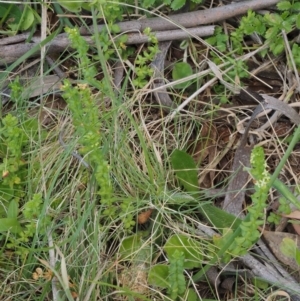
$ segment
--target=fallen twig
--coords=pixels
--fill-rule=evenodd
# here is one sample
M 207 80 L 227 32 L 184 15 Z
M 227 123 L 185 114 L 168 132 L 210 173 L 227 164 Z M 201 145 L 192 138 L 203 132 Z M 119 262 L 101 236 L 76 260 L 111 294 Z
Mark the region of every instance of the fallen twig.
M 151 66 L 154 70 L 153 83 L 153 89 L 158 88 L 164 85 L 165 80 L 164 73 L 164 63 L 167 52 L 171 44 L 171 42 L 162 42 L 160 43 L 159 44 L 159 48 L 160 52 L 157 54 L 155 58 L 151 64 Z M 161 107 L 164 110 L 168 112 L 176 107 L 174 103 L 170 97 L 167 91 L 167 89 L 163 89 L 163 90 L 153 92 L 155 98 L 157 102 Z
M 196 27 L 200 25 L 206 25 L 221 21 L 240 15 L 245 14 L 249 10 L 257 10 L 269 7 L 277 4 L 280 0 L 253 0 L 249 1 L 243 1 L 240 3 L 235 3 L 231 4 L 208 9 L 174 15 L 168 17 L 164 16 L 160 16 L 153 18 L 147 18 L 139 20 L 122 22 L 118 23 L 121 32 L 132 31 L 136 31 L 143 32 L 144 29 L 148 27 L 153 31 L 157 31 L 175 29 L 179 27 L 183 27 L 187 28 Z M 94 30 L 91 28 L 82 28 L 80 32 L 83 34 L 89 34 Z M 99 25 L 97 29 L 101 30 L 105 25 Z
M 205 37 L 209 36 L 213 34 L 215 26 L 207 26 L 203 27 L 192 28 L 187 30 L 171 30 L 156 32 L 155 34 L 159 42 L 164 41 L 181 40 L 186 39 L 190 37 Z M 41 37 L 34 37 L 31 39 L 31 43 L 22 43 L 4 46 L 0 46 L 0 66 L 12 63 L 33 48 L 41 43 Z M 47 47 L 47 55 L 51 54 L 64 51 L 70 47 L 70 42 L 66 34 L 60 34 L 50 42 Z M 149 38 L 147 35 L 139 33 L 126 33 L 128 38 L 126 42 L 127 45 L 139 44 L 147 42 Z M 94 45 L 94 39 L 90 36 L 84 36 L 84 38 L 89 45 Z M 31 55 L 33 56 L 39 56 L 39 51 Z
M 153 18 L 144 19 L 133 21 L 127 21 L 118 23 L 121 33 L 128 33 L 128 40 L 127 44 L 134 44 L 148 42 L 148 36 L 141 34 L 145 28 L 149 27 L 156 35 L 159 41 L 163 41 L 183 39 L 192 36 L 204 36 L 213 35 L 214 26 L 202 27 L 199 26 L 221 21 L 232 17 L 244 14 L 249 10 L 256 10 L 272 6 L 281 0 L 251 0 L 240 3 L 236 3 L 209 9 L 175 15 L 169 17 L 161 16 Z M 41 42 L 40 37 L 33 37 L 30 44 L 22 44 L 29 36 L 22 34 L 12 39 L 11 37 L 2 39 L 0 46 L 0 66 L 10 64 Z M 70 44 L 65 33 L 59 35 L 48 44 L 48 54 L 54 52 L 61 52 L 68 48 Z M 83 35 L 90 35 L 93 30 L 92 28 L 81 28 L 79 32 Z M 86 37 L 87 41 L 91 44 L 93 43 L 91 37 Z M 106 25 L 99 25 L 97 30 L 101 30 Z M 180 30 L 177 28 L 190 28 L 187 30 Z M 14 43 L 14 45 L 9 44 Z

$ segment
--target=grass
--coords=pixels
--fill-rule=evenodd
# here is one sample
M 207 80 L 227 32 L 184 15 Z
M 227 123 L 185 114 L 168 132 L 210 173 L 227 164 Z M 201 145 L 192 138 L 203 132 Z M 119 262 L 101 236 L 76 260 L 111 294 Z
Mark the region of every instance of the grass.
M 216 253 L 215 244 L 219 237 L 209 238 L 199 229 L 208 228 L 201 216 L 200 206 L 205 202 L 221 202 L 219 197 L 204 197 L 197 201 L 183 191 L 170 163 L 170 157 L 174 149 L 186 150 L 199 160 L 196 164 L 201 188 L 226 188 L 231 175 L 230 168 L 237 139 L 230 140 L 237 134 L 238 118 L 243 119 L 245 106 L 234 103 L 219 106 L 215 100 L 225 95 L 215 95 L 213 90 L 209 88 L 197 98 L 191 100 L 185 108 L 171 118 L 153 103 L 150 86 L 137 90 L 131 84 L 131 72 L 128 68 L 119 93 L 115 93 L 112 82 L 113 71 L 103 55 L 101 43 L 97 40 L 95 51 L 99 58 L 97 78 L 103 80 L 106 94 L 91 87 L 98 108 L 102 151 L 110 167 L 110 178 L 113 188 L 112 205 L 118 205 L 118 215 L 114 217 L 104 216 L 105 207 L 99 196 L 97 182 L 93 173 L 72 156 L 72 152 L 78 148 L 78 139 L 69 108 L 60 95 L 45 94 L 33 99 L 23 98 L 5 105 L 0 112 L 3 117 L 10 113 L 18 118 L 19 126 L 28 136 L 27 146 L 23 149 L 22 158 L 26 163 L 26 176 L 19 187 L 21 195 L 18 199 L 20 224 L 24 226 L 27 220 L 21 215 L 26 203 L 38 193 L 42 194 L 42 204 L 39 215 L 35 216 L 36 228 L 34 235 L 27 241 L 11 244 L 15 233 L 4 231 L 0 237 L 0 300 L 171 300 L 169 290 L 164 287 L 149 284 L 148 273 L 155 264 L 170 264 L 170 258 L 166 257 L 165 247 L 166 241 L 175 234 L 184 234 L 200 243 L 203 264 L 207 264 Z M 223 264 L 212 276 L 207 274 L 196 283 L 191 276 L 199 271 L 185 269 L 184 274 L 187 288 L 194 288 L 195 297 L 185 295 L 177 300 L 261 300 L 269 297 L 272 287 L 262 283 L 254 283 L 245 276 L 239 277 L 237 268 L 231 276 Z M 285 145 L 276 135 L 263 140 L 271 170 L 284 153 Z M 189 59 L 192 64 L 207 56 L 212 47 L 195 39 L 190 45 Z M 75 55 L 60 56 L 56 62 L 57 66 L 71 65 L 72 75 L 81 74 L 82 70 L 76 70 L 78 61 Z M 194 92 L 173 89 L 171 93 L 173 100 L 179 105 Z M 297 186 L 297 168 L 290 161 L 286 168 L 287 177 Z M 218 278 L 232 280 L 232 287 L 224 290 L 214 288 Z M 154 211 L 144 224 L 137 224 L 138 216 L 150 209 Z M 125 237 L 135 237 L 126 250 L 127 257 L 121 252 Z M 1 194 L 2 217 L 9 211 L 5 197 Z M 25 125 L 29 118 L 37 120 L 37 125 L 32 132 Z M 124 221 L 128 216 L 136 224 L 129 230 L 124 227 Z M 59 144 L 59 137 L 63 128 L 66 148 Z M 0 164 L 6 158 L 1 145 L 0 154 Z M 219 56 L 226 61 L 226 56 L 219 52 Z M 195 152 L 204 152 L 203 159 Z M 42 221 L 49 218 L 46 228 Z M 178 270 L 181 263 L 179 259 L 176 263 Z M 196 84 L 190 89 L 199 89 Z M 206 80 L 205 74 L 199 81 Z M 89 160 L 88 153 L 84 159 Z

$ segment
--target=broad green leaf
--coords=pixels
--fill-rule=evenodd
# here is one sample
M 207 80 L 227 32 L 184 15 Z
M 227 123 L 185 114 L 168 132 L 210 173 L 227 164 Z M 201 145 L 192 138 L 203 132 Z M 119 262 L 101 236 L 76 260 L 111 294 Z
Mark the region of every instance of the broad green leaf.
M 10 9 L 9 16 L 9 17 L 6 22 L 10 29 L 11 28 L 13 30 L 17 30 L 22 16 L 22 12 L 21 11 L 17 5 L 12 5 L 14 6 Z
M 141 263 L 149 263 L 150 260 L 151 262 L 151 254 L 152 254 L 150 245 L 144 245 L 144 241 L 143 238 L 145 234 L 145 232 L 140 232 L 138 233 L 127 237 L 122 240 L 119 251 L 120 258 L 125 260 L 134 261 L 135 264 Z
M 15 218 L 15 219 L 17 218 L 19 209 L 18 208 L 18 203 L 14 198 L 12 201 L 11 199 L 9 206 L 8 205 L 7 217 L 10 218 Z
M 183 300 L 192 301 L 197 301 L 199 300 L 198 296 L 196 292 L 193 288 L 189 288 L 187 292 L 187 296 L 186 299 Z
M 269 14 L 267 14 L 265 15 L 267 22 L 269 22 L 270 25 L 273 25 L 280 26 L 283 21 L 282 17 L 280 15 L 273 13 Z
M 115 34 L 118 33 L 120 33 L 120 26 L 117 24 L 112 24 L 111 27 L 111 32 Z
M 271 40 L 276 36 L 278 32 L 278 28 L 274 26 L 274 27 L 269 28 L 266 32 L 265 37 L 266 39 Z
M 288 237 L 285 237 L 280 244 L 280 250 L 282 253 L 284 255 L 291 258 L 295 258 L 297 246 L 296 242 L 292 239 Z
M 177 251 L 180 251 L 184 253 L 185 260 L 184 264 L 184 268 L 192 268 L 201 267 L 202 263 L 202 257 L 203 259 L 202 252 L 203 252 L 201 244 L 195 240 L 184 235 L 173 235 L 173 236 L 169 238 L 164 247 L 164 249 L 166 253 L 169 258 Z
M 271 44 L 271 47 L 270 47 L 274 55 L 278 55 L 282 53 L 284 50 L 284 46 L 285 48 L 283 41 L 282 42 L 282 43 L 275 44 L 277 45 L 274 47 L 273 48 Z
M 172 72 L 172 76 L 173 80 L 177 80 L 182 79 L 189 76 L 193 74 L 193 72 L 191 67 L 188 63 L 182 62 L 180 62 L 175 64 L 173 69 Z M 187 87 L 191 84 L 191 81 L 186 81 L 188 82 L 181 83 L 174 86 L 177 89 L 183 89 Z
M 298 265 L 300 266 L 300 251 L 297 247 L 296 251 L 295 258 Z
M 131 259 L 136 256 L 136 253 L 141 249 L 142 245 L 142 236 L 138 234 L 134 234 L 123 239 L 121 243 L 119 252 L 121 256 L 122 259 Z
M 15 192 L 13 191 L 15 190 L 7 185 L 4 185 L 0 183 L 0 202 L 6 201 L 10 201 L 13 197 Z
M 292 7 L 293 10 L 300 10 L 300 2 L 297 2 L 293 4 Z
M 281 23 L 282 29 L 283 29 L 288 33 L 292 30 L 292 26 L 293 26 L 290 22 L 286 21 L 284 21 Z
M 296 25 L 297 29 L 300 29 L 300 14 L 298 14 L 296 20 Z
M 186 2 L 186 0 L 173 0 L 171 4 L 171 8 L 174 10 L 177 10 L 181 8 Z
M 277 8 L 280 10 L 289 10 L 291 8 L 291 4 L 290 1 L 282 1 L 277 4 Z
M 183 151 L 177 149 L 172 152 L 171 158 L 171 163 L 174 170 L 178 179 L 183 186 L 187 192 L 196 193 L 200 195 L 198 186 L 197 169 L 193 159 L 190 155 Z M 214 226 L 218 228 L 227 228 L 232 227 L 236 229 L 241 221 L 241 220 L 230 214 L 210 204 L 205 203 L 198 207 L 204 217 Z M 177 197 L 177 201 L 180 202 L 180 201 Z M 194 199 L 197 200 L 197 198 Z
M 23 230 L 22 229 L 19 222 L 16 218 L 1 218 L 0 221 L 0 233 L 9 231 L 13 233 L 19 233 Z
M 193 159 L 190 155 L 183 151 L 177 149 L 175 150 L 174 150 L 171 156 L 171 162 L 172 166 L 175 171 L 177 177 L 180 182 L 184 187 L 187 192 L 199 192 L 197 169 L 196 165 Z
M 158 287 L 163 288 L 168 288 L 171 286 L 169 282 L 167 281 L 168 279 L 169 272 L 169 268 L 167 265 L 159 264 L 158 264 L 150 268 L 150 270 L 148 276 L 148 284 Z
M 254 283 L 255 287 L 265 290 L 269 288 L 268 287 L 271 285 L 268 282 L 264 281 L 260 278 L 258 278 L 254 277 L 252 281 Z
M 179 192 L 171 195 L 167 197 L 168 204 L 172 204 L 183 205 L 193 204 L 197 203 L 196 199 L 189 194 L 181 192 Z
M 30 6 L 28 5 L 27 4 L 24 8 L 24 11 L 22 15 L 21 23 L 19 27 L 19 30 L 24 31 L 28 29 L 33 25 L 34 21 L 34 14 Z
M 58 3 L 63 7 L 71 12 L 73 12 L 75 13 L 80 11 L 82 6 L 82 2 L 81 1 L 71 0 L 57 0 Z

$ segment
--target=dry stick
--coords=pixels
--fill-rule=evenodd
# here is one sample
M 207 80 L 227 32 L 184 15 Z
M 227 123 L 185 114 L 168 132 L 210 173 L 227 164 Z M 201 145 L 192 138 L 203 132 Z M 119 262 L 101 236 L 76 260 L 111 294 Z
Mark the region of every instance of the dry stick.
M 13 44 L 19 43 L 20 42 L 24 42 L 30 35 L 30 33 L 24 33 L 13 36 L 4 38 L 1 38 L 0 42 L 0 46 L 8 45 Z
M 185 28 L 197 27 L 200 25 L 205 25 L 225 20 L 232 17 L 244 14 L 249 10 L 257 10 L 277 4 L 280 0 L 254 0 L 250 1 L 246 1 L 241 3 L 236 3 L 218 7 L 204 10 L 179 14 L 168 17 L 161 16 L 153 18 L 132 21 L 128 21 L 117 23 L 121 33 L 136 31 L 141 32 L 148 27 L 153 31 L 165 31 L 171 29 L 176 29 L 179 27 L 187 27 Z M 14 44 L 25 41 L 30 36 L 26 32 L 15 36 L 1 39 L 0 46 Z M 91 28 L 81 28 L 79 32 L 83 35 L 90 35 L 94 28 L 90 27 Z M 105 25 L 99 25 L 98 28 L 99 31 L 105 27 Z M 61 36 L 66 36 L 66 34 L 61 34 Z
M 205 84 L 199 89 L 190 96 L 181 104 L 173 111 L 169 118 L 169 120 L 174 118 L 178 112 L 180 112 L 184 107 L 188 105 L 190 101 L 191 101 L 198 95 L 202 92 L 206 90 L 206 88 L 207 88 L 217 81 L 217 79 L 218 78 L 214 77 Z
M 164 74 L 164 65 L 166 54 L 171 44 L 170 40 L 166 42 L 160 42 L 159 45 L 159 51 L 151 64 L 151 66 L 154 70 L 153 81 L 154 81 L 153 86 L 154 89 L 163 86 L 164 84 L 165 79 Z M 164 89 L 157 92 L 158 91 L 153 92 L 155 98 L 157 103 L 159 104 L 161 108 L 167 112 L 168 112 L 176 107 L 175 104 L 170 97 L 166 89 Z
M 241 3 L 235 3 L 214 8 L 179 14 L 166 17 L 161 16 L 153 18 L 143 19 L 136 21 L 129 21 L 117 23 L 120 28 L 121 32 L 128 31 L 138 31 L 142 32 L 145 28 L 149 27 L 153 31 L 158 31 L 178 28 L 179 26 L 187 28 L 194 27 L 201 25 L 204 25 L 225 20 L 232 17 L 244 14 L 249 10 L 257 10 L 269 7 L 277 4 L 280 0 L 254 0 L 250 1 L 245 1 Z M 83 34 L 89 34 L 93 31 L 91 27 L 88 29 L 84 28 L 79 31 Z M 100 30 L 105 26 L 99 24 L 98 29 Z
M 157 38 L 159 42 L 169 40 L 181 40 L 186 39 L 190 37 L 205 37 L 213 35 L 215 26 L 207 26 L 203 27 L 192 28 L 184 31 L 179 29 L 173 30 L 163 31 L 155 33 Z M 18 58 L 26 53 L 41 42 L 40 37 L 34 37 L 31 39 L 32 43 L 24 44 L 23 43 L 11 45 L 4 46 L 0 46 L 0 66 L 14 62 Z M 54 38 L 48 45 L 48 54 L 60 52 L 64 51 L 70 47 L 70 42 L 68 38 L 65 34 L 61 34 Z M 127 33 L 128 38 L 126 43 L 127 45 L 138 44 L 148 42 L 149 37 L 147 35 L 138 33 Z M 89 45 L 94 45 L 94 39 L 90 36 L 85 36 L 84 38 Z M 36 56 L 39 54 L 38 52 L 32 56 Z

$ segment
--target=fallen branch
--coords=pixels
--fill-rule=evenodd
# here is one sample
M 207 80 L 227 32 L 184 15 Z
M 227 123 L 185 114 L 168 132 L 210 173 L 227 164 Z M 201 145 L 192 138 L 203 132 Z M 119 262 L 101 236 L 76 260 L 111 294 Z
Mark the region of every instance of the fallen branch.
M 166 16 L 160 16 L 153 18 L 147 18 L 135 21 L 118 22 L 121 32 L 132 31 L 136 31 L 143 32 L 144 29 L 148 27 L 153 31 L 170 30 L 184 27 L 185 28 L 197 27 L 197 26 L 210 24 L 228 19 L 236 16 L 245 14 L 249 10 L 257 10 L 269 7 L 277 4 L 280 0 L 253 0 L 249 1 L 244 1 L 237 3 L 217 7 L 208 9 L 174 15 L 168 17 Z M 93 32 L 93 28 L 82 28 L 80 32 L 84 35 Z M 105 25 L 99 25 L 97 30 L 101 30 Z
M 29 51 L 34 47 L 40 44 L 42 40 L 40 37 L 34 37 L 31 39 L 31 43 L 24 43 L 24 42 L 12 45 L 0 46 L 0 66 L 4 66 L 13 62 Z M 204 27 L 191 28 L 187 30 L 171 30 L 156 32 L 155 34 L 159 42 L 164 41 L 181 40 L 186 39 L 190 37 L 204 37 L 211 36 L 214 32 L 215 26 L 206 26 Z M 60 34 L 50 42 L 47 47 L 47 54 L 51 54 L 65 51 L 67 49 L 70 47 L 70 42 L 66 34 Z M 139 44 L 144 43 L 148 41 L 148 36 L 144 34 L 136 33 L 127 33 L 128 38 L 126 44 L 128 45 Z M 94 45 L 94 39 L 90 36 L 83 36 L 89 45 Z M 32 56 L 39 56 L 40 51 L 36 51 L 38 52 L 33 53 Z M 2 44 L 6 43 L 2 40 Z M 8 41 L 12 41 L 10 38 Z
M 243 1 L 240 3 L 236 3 L 209 9 L 175 15 L 168 17 L 162 16 L 134 21 L 127 21 L 118 23 L 121 33 L 128 33 L 128 40 L 127 44 L 135 44 L 147 42 L 148 37 L 142 34 L 143 30 L 148 27 L 155 33 L 159 41 L 167 41 L 184 39 L 191 36 L 195 36 L 204 37 L 213 34 L 213 27 L 199 27 L 199 25 L 205 25 L 224 20 L 236 16 L 244 14 L 249 10 L 257 10 L 272 6 L 279 2 L 279 0 L 253 0 L 249 1 Z M 0 41 L 0 67 L 12 63 L 41 42 L 41 39 L 37 37 L 32 38 L 31 43 L 23 44 L 30 35 L 22 34 L 17 36 L 5 38 Z M 55 52 L 61 52 L 68 48 L 70 44 L 65 33 L 63 33 L 54 38 L 48 45 L 48 54 Z M 81 28 L 79 32 L 83 35 L 90 35 L 93 30 L 92 28 Z M 99 25 L 98 28 L 99 31 L 105 27 L 105 25 Z M 87 41 L 92 44 L 91 37 L 86 37 Z M 182 30 L 177 28 L 189 28 Z M 38 54 L 34 53 L 33 56 Z

